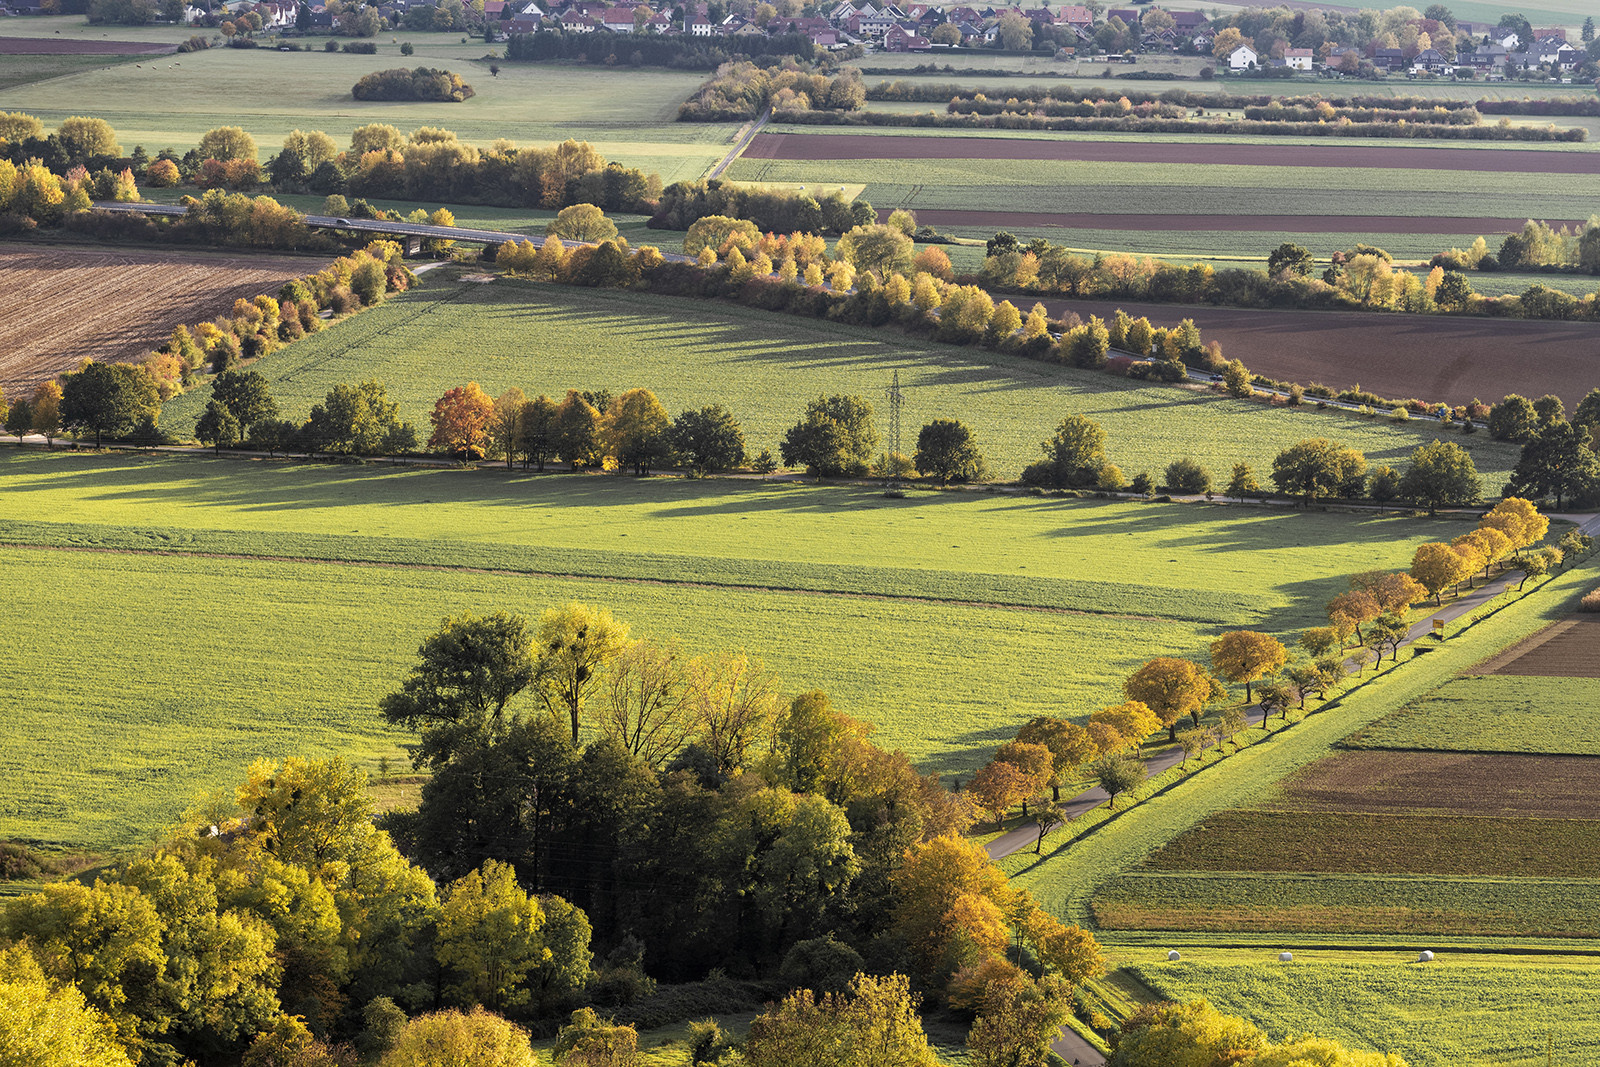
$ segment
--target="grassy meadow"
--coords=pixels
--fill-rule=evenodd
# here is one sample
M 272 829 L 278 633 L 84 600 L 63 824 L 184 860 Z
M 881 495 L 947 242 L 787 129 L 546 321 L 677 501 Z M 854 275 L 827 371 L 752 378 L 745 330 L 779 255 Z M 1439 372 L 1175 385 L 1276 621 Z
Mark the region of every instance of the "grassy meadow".
M 721 402 L 742 422 L 750 450 L 777 449 L 780 437 L 818 393 L 857 393 L 875 404 L 885 431 L 883 391 L 897 370 L 905 393 L 904 448 L 913 449 L 917 427 L 936 417 L 959 418 L 973 428 L 995 474 L 1010 479 L 1039 455 L 1039 444 L 1068 413 L 1083 413 L 1103 423 L 1109 456 L 1130 477 L 1142 470 L 1159 475 L 1174 458 L 1192 454 L 1224 481 L 1234 462 L 1249 462 L 1264 479 L 1277 452 L 1306 437 L 1327 436 L 1364 451 L 1371 463 L 1404 466 L 1414 448 L 1433 438 L 1421 429 L 1326 412 L 1269 408 L 1192 389 L 1136 384 L 1116 377 L 966 348 L 918 342 L 886 330 L 856 328 L 718 304 L 617 291 L 585 290 L 501 280 L 491 285 L 456 284 L 432 274 L 425 285 L 255 363 L 289 417 L 303 418 L 335 383 L 375 377 L 385 382 L 405 417 L 425 428 L 434 401 L 449 388 L 474 379 L 493 395 L 513 386 L 560 397 L 568 389 L 651 388 L 670 412 Z M 1482 435 L 1464 439 L 1488 485 L 1500 485 L 1515 461 L 1516 449 Z M 200 388 L 167 404 L 161 424 L 172 433 L 187 434 L 203 409 L 209 391 Z
M 493 48 L 478 38 L 416 33 L 380 34 L 376 56 L 320 52 L 324 38 L 309 38 L 318 51 L 307 53 L 223 48 L 100 65 L 7 90 L 5 108 L 34 114 L 50 127 L 69 115 L 88 113 L 109 120 L 125 150 L 142 143 L 152 155 L 163 146 L 187 151 L 207 129 L 224 123 L 241 126 L 256 139 L 264 161 L 293 129 L 321 129 L 343 145 L 355 127 L 372 122 L 392 123 L 405 132 L 425 125 L 453 129 L 463 141 L 485 146 L 502 137 L 520 145 L 543 144 L 574 138 L 591 142 L 606 158 L 659 173 L 665 182 L 697 178 L 727 153 L 737 124 L 678 124 L 673 121 L 678 105 L 705 79 L 701 73 L 502 63 L 499 76 L 491 76 L 486 55 Z M 354 101 L 350 88 L 363 74 L 399 66 L 440 66 L 462 74 L 478 95 L 462 103 Z M 14 61 L 41 57 L 0 56 L 0 84 Z M 93 27 L 94 34 L 122 39 L 125 27 Z M 412 42 L 416 54 L 400 56 L 400 41 Z M 59 22 L 69 37 L 73 20 L 26 20 Z
M 820 686 L 846 711 L 877 724 L 880 743 L 907 751 L 926 769 L 967 774 L 1027 717 L 1046 712 L 1082 715 L 1114 699 L 1120 679 L 1151 654 L 1199 655 L 1218 629 L 1247 625 L 1280 631 L 1304 626 L 1350 571 L 1404 562 L 1416 542 L 1453 533 L 1450 522 L 1189 506 L 1093 503 L 985 494 L 917 494 L 892 502 L 869 490 L 747 482 L 511 475 L 491 470 L 453 471 L 5 451 L 0 473 L 8 513 L 0 526 L 1 586 L 14 603 L 49 589 L 53 608 L 17 630 L 0 682 L 13 713 L 0 754 L 0 836 L 110 847 L 129 843 L 258 755 L 346 753 L 369 766 L 405 741 L 377 719 L 375 702 L 399 682 L 419 641 L 454 611 L 536 610 L 571 597 L 608 605 L 640 635 L 679 639 L 691 653 L 742 647 L 766 660 L 790 692 Z M 107 647 L 127 649 L 108 674 Z
M 1467 675 L 1455 678 L 1349 738 L 1345 744 L 1356 748 L 1546 754 L 1600 755 L 1600 731 L 1590 711 L 1600 705 L 1600 680 L 1497 675 Z

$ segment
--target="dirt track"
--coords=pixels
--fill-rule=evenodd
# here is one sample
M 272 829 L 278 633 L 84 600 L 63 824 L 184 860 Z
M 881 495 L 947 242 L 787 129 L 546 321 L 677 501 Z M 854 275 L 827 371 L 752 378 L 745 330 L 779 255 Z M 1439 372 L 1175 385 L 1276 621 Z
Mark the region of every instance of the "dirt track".
M 29 392 L 38 383 L 76 366 L 84 358 L 108 361 L 133 359 L 161 342 L 177 324 L 192 325 L 230 311 L 235 298 L 274 292 L 285 280 L 316 272 L 326 261 L 282 256 L 237 254 L 217 255 L 154 251 L 107 252 L 0 246 L 0 293 L 4 293 L 8 311 L 0 319 L 0 384 L 10 396 Z
M 1561 396 L 1571 410 L 1589 389 L 1600 384 L 1600 324 L 1349 312 L 1271 311 L 1091 300 L 1045 299 L 1052 316 L 1069 311 L 1106 317 L 1119 306 L 1132 316 L 1147 316 L 1155 325 L 1170 326 L 1185 318 L 1193 319 L 1206 340 L 1218 340 L 1227 357 L 1241 359 L 1253 372 L 1283 380 L 1320 383 L 1340 388 L 1360 386 L 1379 395 L 1465 403 L 1476 397 L 1492 403 L 1511 391 L 1534 397 L 1548 393 Z
M 1451 147 L 1420 147 L 1411 142 L 1374 146 L 1229 144 L 1217 137 L 1218 143 L 1156 142 L 1120 139 L 1115 134 L 1098 141 L 1028 139 L 975 135 L 923 136 L 835 134 L 761 134 L 747 147 L 743 158 L 784 160 L 939 159 L 1040 160 L 1349 168 L 1464 170 L 1525 173 L 1600 174 L 1600 152 L 1589 150 L 1482 149 Z
M 49 54 L 53 55 L 70 54 L 99 55 L 157 55 L 175 52 L 176 45 L 146 42 L 112 41 L 89 41 L 26 37 L 0 37 L 0 54 Z

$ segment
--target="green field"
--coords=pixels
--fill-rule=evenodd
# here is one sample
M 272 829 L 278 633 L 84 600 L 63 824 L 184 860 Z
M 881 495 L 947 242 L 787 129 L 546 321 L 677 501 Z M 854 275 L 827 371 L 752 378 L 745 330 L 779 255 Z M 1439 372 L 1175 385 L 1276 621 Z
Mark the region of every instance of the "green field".
M 1132 966 L 1132 976 L 1162 996 L 1175 999 L 1205 997 L 1222 1010 L 1246 1016 L 1279 1041 L 1299 1032 L 1313 1032 L 1353 1047 L 1398 1052 L 1411 1067 L 1456 1067 L 1465 1063 L 1529 1067 L 1551 1063 L 1576 1066 L 1592 1063 L 1594 1047 L 1600 1043 L 1600 1016 L 1593 1010 L 1600 983 L 1594 959 L 1583 957 L 1547 958 L 1444 953 L 1433 964 L 1415 964 L 1415 954 L 1393 953 L 1379 960 L 1276 963 L 1265 949 L 1258 954 L 1262 962 L 1209 962 L 1211 954 L 1196 948 L 1189 961 Z
M 1094 899 L 1093 916 L 1101 931 L 1176 930 L 1236 933 L 1269 930 L 1321 933 L 1378 934 L 1402 937 L 1461 935 L 1579 937 L 1600 937 L 1600 882 L 1556 879 L 1385 875 L 1180 872 L 1139 869 L 1111 881 Z M 1272 853 L 1278 843 L 1262 841 L 1262 852 Z
M 906 395 L 903 419 L 908 449 L 919 426 L 936 417 L 959 418 L 972 427 L 997 476 L 1013 479 L 1065 414 L 1081 412 L 1103 423 L 1110 457 L 1130 476 L 1145 469 L 1158 475 L 1173 458 L 1193 454 L 1221 477 L 1237 461 L 1249 462 L 1264 477 L 1277 451 L 1305 437 L 1330 436 L 1366 453 L 1371 463 L 1404 467 L 1414 447 L 1432 438 L 1417 428 L 1306 410 L 1270 409 L 1184 388 L 1140 385 L 1107 375 L 946 345 L 916 343 L 892 331 L 854 328 L 712 303 L 666 298 L 631 292 L 576 289 L 502 280 L 487 286 L 434 281 L 257 362 L 289 417 L 303 418 L 334 383 L 376 377 L 386 382 L 405 416 L 424 428 L 436 397 L 471 379 L 494 395 L 516 384 L 530 396 L 579 389 L 650 387 L 670 412 L 721 402 L 742 422 L 751 451 L 773 449 L 810 399 L 821 393 L 856 393 L 877 404 L 896 370 Z M 1465 440 L 1487 485 L 1501 484 L 1515 460 L 1515 448 L 1478 435 Z M 188 433 L 209 394 L 201 388 L 167 404 L 162 423 L 171 433 Z
M 1418 520 L 1169 505 L 1087 503 L 985 494 L 918 494 L 893 502 L 870 490 L 740 482 L 554 476 L 149 457 L 103 457 L 6 451 L 0 471 L 8 511 L 0 535 L 2 548 L 4 595 L 19 604 L 49 589 L 51 608 L 17 629 L 0 680 L 13 711 L 0 755 L 0 836 L 102 846 L 126 844 L 171 816 L 199 789 L 227 783 L 254 756 L 343 751 L 368 764 L 403 740 L 380 724 L 373 707 L 401 676 L 417 642 L 451 611 L 536 610 L 569 597 L 608 604 L 641 634 L 680 638 L 690 652 L 744 647 L 773 665 L 789 691 L 821 686 L 844 710 L 878 724 L 881 744 L 904 749 L 928 769 L 968 773 L 1027 717 L 1046 712 L 1080 715 L 1114 699 L 1121 678 L 1151 654 L 1199 655 L 1218 628 L 1247 625 L 1276 630 L 1303 627 L 1349 571 L 1408 559 L 1413 545 L 1460 527 Z M 122 648 L 111 685 L 104 650 Z
M 1352 736 L 1344 744 L 1357 748 L 1600 755 L 1600 730 L 1591 711 L 1600 705 L 1600 679 L 1488 675 L 1458 677 Z
M 393 123 L 405 132 L 425 125 L 453 129 L 462 140 L 484 146 L 501 137 L 521 145 L 542 144 L 573 138 L 592 142 L 605 157 L 661 174 L 664 181 L 698 178 L 728 152 L 736 125 L 674 123 L 677 106 L 704 80 L 700 73 L 651 70 L 615 70 L 507 63 L 492 78 L 484 41 L 436 34 L 384 34 L 377 39 L 379 53 L 373 56 L 222 48 L 181 55 L 141 58 L 7 90 L 5 108 L 34 114 L 50 126 L 71 114 L 89 113 L 110 121 L 125 151 L 140 143 L 153 155 L 161 147 L 191 148 L 206 130 L 223 123 L 242 126 L 256 138 L 264 160 L 292 129 L 321 129 L 344 145 L 355 126 L 375 122 Z M 362 74 L 395 66 L 442 66 L 461 74 L 478 93 L 465 103 L 357 102 L 349 89 Z M 39 57 L 0 57 L 0 81 L 13 61 Z M 412 41 L 417 54 L 401 57 L 397 41 Z M 320 50 L 323 38 L 311 38 Z

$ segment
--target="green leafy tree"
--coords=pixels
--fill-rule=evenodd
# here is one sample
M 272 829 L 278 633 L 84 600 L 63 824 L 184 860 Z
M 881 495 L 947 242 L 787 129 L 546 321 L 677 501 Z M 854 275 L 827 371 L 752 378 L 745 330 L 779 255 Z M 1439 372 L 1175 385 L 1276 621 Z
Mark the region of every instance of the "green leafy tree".
M 216 159 L 220 161 L 239 160 L 255 161 L 258 157 L 258 149 L 254 138 L 241 128 L 234 126 L 226 126 L 213 129 L 203 134 L 199 142 L 198 153 L 201 159 Z
M 598 410 L 584 395 L 570 389 L 555 413 L 555 453 L 569 463 L 573 470 L 599 463 L 601 458 L 600 437 L 601 418 Z
M 398 402 L 389 399 L 384 384 L 373 378 L 357 384 L 338 383 L 328 392 L 323 403 L 312 408 L 305 432 L 307 451 L 322 451 L 360 455 L 395 455 L 415 450 L 418 442 L 415 429 L 411 424 L 400 420 Z
M 542 395 L 526 403 L 519 422 L 518 448 L 523 458 L 524 465 L 534 463 L 538 471 L 544 472 L 547 460 L 559 455 L 559 431 L 560 406 L 546 396 Z
M 591 243 L 608 241 L 617 237 L 618 231 L 614 223 L 606 217 L 600 208 L 592 204 L 574 204 L 560 210 L 555 218 L 546 227 L 546 236 L 554 236 L 561 239 Z
M 1185 494 L 1201 494 L 1210 493 L 1214 487 L 1210 470 L 1191 457 L 1183 457 L 1169 464 L 1165 471 L 1165 485 L 1170 492 Z
M 1310 252 L 1302 246 L 1291 243 L 1284 243 L 1268 255 L 1267 270 L 1268 274 L 1275 277 L 1284 274 L 1300 277 L 1309 276 L 1313 266 L 1313 258 Z
M 991 983 L 984 995 L 980 1012 L 967 1038 L 969 1061 L 975 1067 L 1046 1067 L 1054 1060 L 1051 1045 L 1060 1038 L 1062 1028 L 1073 1014 L 1072 987 L 1059 978 L 1049 977 L 1036 981 L 1018 977 Z
M 436 956 L 452 977 L 446 995 L 463 1007 L 478 1004 L 497 1010 L 519 1006 L 530 998 L 525 982 L 529 974 L 547 960 L 549 953 L 540 935 L 545 919 L 540 903 L 519 887 L 513 867 L 490 859 L 478 870 L 451 884 L 446 890 L 440 912 Z
M 1397 487 L 1399 496 L 1427 506 L 1432 516 L 1439 506 L 1468 505 L 1476 502 L 1482 493 L 1482 484 L 1470 454 L 1458 444 L 1436 440 L 1414 450 L 1409 467 Z
M 212 443 L 219 454 L 222 447 L 234 447 L 243 439 L 243 429 L 232 413 L 225 405 L 214 399 L 207 402 L 207 407 L 197 421 L 195 427 L 196 438 L 203 443 Z
M 1532 401 L 1517 394 L 1509 394 L 1491 408 L 1487 424 L 1490 435 L 1497 440 L 1503 440 L 1521 443 L 1529 439 L 1537 428 L 1539 420 Z
M 887 279 L 891 273 L 909 274 L 912 268 L 914 245 L 911 238 L 900 229 L 886 223 L 854 228 L 839 239 L 836 254 L 861 272 L 871 272 L 880 279 Z
M 808 989 L 797 990 L 752 1021 L 743 1051 L 749 1067 L 838 1067 L 841 1063 L 859 1067 L 936 1067 L 939 1059 L 928 1043 L 918 1011 L 918 999 L 910 990 L 909 980 L 901 974 L 878 978 L 858 973 L 846 993 L 818 995 Z
M 539 1061 L 531 1046 L 528 1034 L 502 1017 L 476 1007 L 470 1013 L 443 1011 L 420 1016 L 407 1022 L 399 1031 L 393 1045 L 378 1062 L 379 1067 L 439 1067 L 444 1064 L 459 1064 L 474 1067 L 535 1067 Z
M 941 485 L 947 485 L 952 481 L 971 481 L 982 477 L 986 466 L 983 454 L 977 445 L 972 431 L 958 420 L 937 419 L 921 427 L 919 432 L 914 462 L 916 469 L 924 474 L 938 478 Z
M 30 402 L 25 399 L 18 399 L 4 413 L 3 422 L 6 432 L 17 437 L 19 445 L 24 437 L 33 431 L 33 414 Z
M 607 447 L 621 465 L 632 466 L 637 475 L 644 476 L 655 465 L 666 460 L 672 451 L 669 434 L 671 423 L 666 411 L 650 390 L 640 388 L 627 391 L 614 399 L 606 412 L 601 429 Z
M 840 476 L 859 476 L 867 471 L 879 439 L 873 420 L 871 405 L 858 396 L 834 395 L 815 399 L 809 403 L 802 421 L 787 431 L 779 447 L 785 466 L 802 466 L 817 477 Z
M 1446 271 L 1441 279 L 1434 295 L 1435 303 L 1441 308 L 1448 311 L 1459 311 L 1465 309 L 1475 294 L 1469 279 L 1463 274 L 1457 271 Z
M 269 383 L 260 373 L 253 371 L 226 371 L 215 379 L 212 386 L 212 398 L 227 408 L 247 436 L 258 422 L 279 416 L 279 409 L 271 394 Z
M 1280 453 L 1273 461 L 1273 481 L 1282 494 L 1298 497 L 1307 504 L 1328 496 L 1350 494 L 1364 489 L 1366 459 L 1360 453 L 1323 438 L 1303 440 Z
M 569 1023 L 559 1031 L 554 1053 L 555 1062 L 566 1067 L 632 1067 L 637 1063 L 638 1035 L 634 1027 L 604 1022 L 592 1008 L 581 1008 L 572 1013 Z
M 1029 467 L 1023 474 L 1023 479 L 1034 484 L 1061 486 L 1094 485 L 1100 471 L 1108 461 L 1105 449 L 1105 433 L 1098 423 L 1082 415 L 1070 415 L 1062 421 L 1051 438 L 1041 443 L 1044 460 Z
M 626 648 L 629 628 L 603 608 L 593 608 L 577 602 L 569 602 L 561 607 L 545 610 L 533 643 L 538 652 L 537 676 L 547 707 L 553 715 L 564 712 L 570 721 L 572 743 L 578 743 L 584 700 L 601 681 L 601 671 Z
M 1524 445 L 1508 486 L 1510 495 L 1536 497 L 1553 495 L 1558 510 L 1568 498 L 1592 497 L 1600 487 L 1600 458 L 1596 458 L 1589 429 L 1578 429 L 1562 419 L 1537 429 Z
M 697 473 L 720 472 L 740 466 L 745 462 L 745 440 L 740 425 L 722 405 L 709 405 L 697 411 L 684 411 L 673 423 L 668 433 L 670 447 L 680 463 Z
M 1249 497 L 1255 497 L 1261 495 L 1261 489 L 1254 472 L 1250 465 L 1245 463 L 1236 463 L 1233 467 L 1231 479 L 1225 491 L 1227 496 L 1233 497 L 1241 501 Z
M 60 412 L 62 425 L 77 433 L 93 433 L 97 448 L 101 446 L 103 437 L 125 437 L 148 420 L 153 422 L 160 414 L 159 391 L 153 377 L 145 367 L 128 364 L 91 362 L 64 377 Z
M 1122 753 L 1114 753 L 1100 757 L 1087 766 L 1088 775 L 1108 794 L 1112 808 L 1118 796 L 1135 788 L 1145 779 L 1146 765 L 1135 757 Z
M 440 630 L 423 642 L 418 651 L 420 662 L 414 666 L 399 690 L 383 698 L 379 706 L 387 721 L 422 733 L 422 742 L 413 758 L 418 767 L 441 765 L 465 742 L 503 735 L 506 725 L 506 706 L 540 674 L 533 633 L 526 616 L 498 613 L 485 618 L 466 614 L 445 619 Z
M 1401 495 L 1402 478 L 1399 472 L 1391 467 L 1384 465 L 1373 470 L 1368 482 L 1368 496 L 1376 503 L 1383 505 Z
M 118 1038 L 116 1027 L 106 1015 L 92 1008 L 76 987 L 51 981 L 24 945 L 0 950 L 0 1062 L 29 1067 L 134 1067 Z

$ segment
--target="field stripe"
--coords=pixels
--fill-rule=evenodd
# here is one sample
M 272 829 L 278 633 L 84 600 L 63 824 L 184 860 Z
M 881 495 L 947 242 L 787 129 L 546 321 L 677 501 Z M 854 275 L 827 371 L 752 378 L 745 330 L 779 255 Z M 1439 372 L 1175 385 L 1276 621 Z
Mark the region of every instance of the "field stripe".
M 52 545 L 0 540 L 0 549 L 138 556 L 198 558 L 261 563 L 279 563 L 295 565 L 328 565 L 424 572 L 441 572 L 548 580 L 582 580 L 616 584 L 823 597 L 863 601 L 949 606 L 977 610 L 999 610 L 1050 615 L 1103 618 L 1142 622 L 1182 621 L 1162 616 L 1101 612 L 1010 602 L 969 600 L 923 596 L 882 594 L 771 585 L 619 576 L 594 573 L 502 569 L 440 564 L 420 564 L 370 560 L 266 555 L 161 549 L 140 549 L 74 545 Z
M 1115 137 L 1086 141 L 964 135 L 958 132 L 953 135 L 885 137 L 831 134 L 761 133 L 742 154 L 745 159 L 799 160 L 926 159 L 1050 160 L 1063 161 L 1317 167 L 1344 169 L 1423 169 L 1600 175 L 1600 152 L 1553 149 L 1501 149 L 1490 152 L 1472 148 L 1423 147 L 1410 143 L 1385 146 L 1229 144 L 1216 137 L 1203 143 L 1126 140 Z
M 916 208 L 917 219 L 922 224 L 989 228 L 1024 227 L 1141 231 L 1350 233 L 1361 232 L 1401 234 L 1418 233 L 1472 236 L 1514 232 L 1522 229 L 1527 217 L 1371 216 L 1324 215 L 1215 215 L 1124 213 L 1118 214 L 1019 212 L 924 208 Z M 1584 221 L 1549 219 L 1550 226 L 1583 227 Z M 888 209 L 879 210 L 880 220 L 887 218 Z

